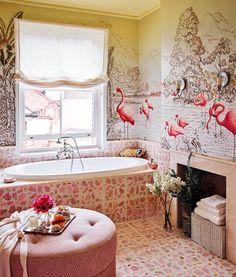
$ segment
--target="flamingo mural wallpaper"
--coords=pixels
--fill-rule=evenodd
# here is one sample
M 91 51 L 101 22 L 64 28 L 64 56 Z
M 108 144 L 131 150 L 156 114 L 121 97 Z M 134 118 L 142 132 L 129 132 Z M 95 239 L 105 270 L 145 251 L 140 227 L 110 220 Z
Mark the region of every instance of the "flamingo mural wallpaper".
M 160 140 L 162 148 L 167 149 L 176 149 L 184 151 L 194 151 L 202 154 L 235 161 L 236 104 L 236 26 L 226 18 L 219 12 L 212 13 L 208 11 L 200 16 L 196 13 L 193 7 L 184 9 L 178 20 L 173 44 L 168 55 L 165 52 L 162 57 L 163 80 L 162 113 L 162 134 Z M 174 93 L 176 90 L 176 81 L 180 78 L 186 79 L 186 86 L 181 93 Z M 218 76 L 222 72 L 230 76 L 228 84 L 223 87 L 219 87 L 219 81 Z M 162 38 L 163 48 L 168 41 L 164 34 Z M 174 141 L 172 137 L 176 137 Z
M 220 13 L 212 3 L 206 6 L 204 0 L 194 1 L 187 0 L 183 2 L 174 1 L 177 8 L 173 16 L 172 8 L 173 0 L 165 0 L 159 9 L 143 19 L 139 23 L 122 19 L 115 20 L 110 17 L 87 15 L 79 15 L 76 19 L 65 21 L 69 23 L 109 28 L 109 42 L 108 65 L 107 71 L 109 78 L 107 93 L 107 140 L 133 139 L 143 139 L 159 143 L 163 149 L 176 149 L 184 151 L 195 151 L 199 153 L 228 160 L 235 161 L 235 147 L 236 81 L 236 22 L 229 5 L 223 6 Z M 1 110 L 0 121 L 0 146 L 15 145 L 15 131 L 14 50 L 14 41 L 13 17 L 23 17 L 23 12 L 15 13 L 17 7 L 12 5 L 12 10 L 8 10 L 8 19 L 0 19 L 0 106 Z M 228 84 L 224 86 L 219 86 L 219 76 L 220 72 L 225 72 L 229 78 Z M 179 79 L 185 80 L 185 86 L 180 92 L 177 83 Z M 29 10 L 27 15 L 31 20 L 34 15 Z M 161 13 L 163 22 L 159 22 Z

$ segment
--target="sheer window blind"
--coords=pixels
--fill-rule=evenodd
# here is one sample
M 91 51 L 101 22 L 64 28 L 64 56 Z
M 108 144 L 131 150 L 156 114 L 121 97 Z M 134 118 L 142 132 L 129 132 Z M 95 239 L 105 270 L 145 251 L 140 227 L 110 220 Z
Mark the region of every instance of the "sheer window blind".
M 16 19 L 15 23 L 16 31 L 16 75 L 18 80 L 28 84 L 44 87 L 48 87 L 64 85 L 70 85 L 80 87 L 92 87 L 107 82 L 107 41 L 108 33 L 107 29 L 99 28 L 95 28 L 80 26 L 45 23 Z

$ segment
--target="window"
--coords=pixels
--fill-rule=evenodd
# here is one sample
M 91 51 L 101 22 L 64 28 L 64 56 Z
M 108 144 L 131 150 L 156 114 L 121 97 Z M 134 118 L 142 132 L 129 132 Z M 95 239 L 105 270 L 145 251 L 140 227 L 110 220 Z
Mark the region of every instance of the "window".
M 20 152 L 51 149 L 57 147 L 56 141 L 59 136 L 72 136 L 76 138 L 78 145 L 82 148 L 102 148 L 106 137 L 105 132 L 106 117 L 105 114 L 105 91 L 107 79 L 106 74 L 106 58 L 107 54 L 106 39 L 107 33 L 105 29 L 80 27 L 76 26 L 54 24 L 33 22 L 22 20 L 16 20 L 17 37 L 16 50 L 16 73 L 18 78 L 17 87 L 17 147 Z

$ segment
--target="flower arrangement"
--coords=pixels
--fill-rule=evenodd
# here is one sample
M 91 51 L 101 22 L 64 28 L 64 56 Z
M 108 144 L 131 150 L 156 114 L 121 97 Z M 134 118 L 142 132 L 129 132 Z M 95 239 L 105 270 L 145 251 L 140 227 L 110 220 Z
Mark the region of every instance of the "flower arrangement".
M 54 203 L 54 201 L 51 196 L 50 196 L 46 194 L 34 199 L 33 202 L 33 206 L 34 210 L 38 213 L 46 213 L 53 207 Z
M 165 223 L 163 227 L 166 229 L 171 229 L 170 215 L 170 211 L 173 197 L 176 197 L 177 195 L 182 189 L 186 184 L 185 182 L 181 180 L 181 178 L 177 176 L 177 175 L 173 169 L 171 169 L 166 173 L 161 175 L 158 171 L 154 172 L 153 177 L 153 184 L 146 184 L 147 187 L 152 194 L 155 195 L 159 196 L 162 205 L 165 211 Z

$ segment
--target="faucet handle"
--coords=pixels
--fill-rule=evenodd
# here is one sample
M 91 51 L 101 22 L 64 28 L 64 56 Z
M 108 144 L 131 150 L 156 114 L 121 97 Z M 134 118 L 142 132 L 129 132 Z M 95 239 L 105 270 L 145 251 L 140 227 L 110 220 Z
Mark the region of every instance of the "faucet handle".
M 73 153 L 75 152 L 71 149 L 66 149 L 68 150 L 64 151 L 64 155 L 65 159 L 69 159 L 73 158 Z

